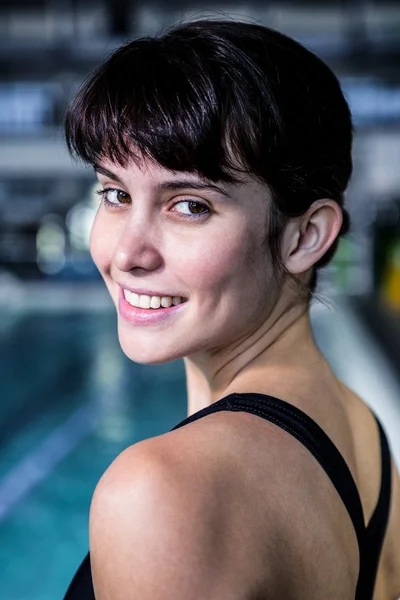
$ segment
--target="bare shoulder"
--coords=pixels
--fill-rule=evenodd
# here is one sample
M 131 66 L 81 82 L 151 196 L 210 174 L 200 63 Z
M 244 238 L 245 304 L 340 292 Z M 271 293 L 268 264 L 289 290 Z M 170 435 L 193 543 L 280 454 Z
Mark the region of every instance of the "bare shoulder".
M 90 530 L 92 565 L 96 597 L 100 600 L 129 600 L 128 590 L 132 590 L 132 598 L 194 598 L 229 598 L 243 600 L 272 597 L 318 598 L 305 587 L 308 579 L 318 591 L 313 572 L 318 573 L 322 552 L 318 542 L 323 532 L 324 543 L 341 570 L 340 557 L 335 555 L 335 523 L 324 532 L 324 515 L 313 510 L 313 488 L 296 475 L 296 462 L 303 470 L 301 449 L 283 432 L 251 415 L 214 414 L 179 430 L 135 445 L 123 452 L 105 473 L 97 486 L 91 507 Z M 303 564 L 298 570 L 299 557 L 304 556 L 304 543 L 312 570 L 309 574 Z M 319 483 L 319 469 L 315 472 L 305 473 L 304 481 Z M 317 495 L 328 493 L 321 478 L 322 486 Z M 324 506 L 323 502 L 316 501 L 315 506 Z M 269 439 L 266 445 L 266 431 Z
M 97 600 L 127 600 L 135 598 L 158 600 L 158 598 L 191 599 L 227 597 L 240 600 L 250 597 L 245 591 L 255 586 L 250 575 L 244 568 L 231 568 L 235 558 L 231 554 L 235 544 L 231 544 L 229 511 L 224 510 L 224 503 L 229 501 L 223 479 L 216 477 L 215 464 L 205 468 L 202 459 L 207 452 L 201 450 L 195 435 L 189 440 L 185 432 L 176 432 L 137 444 L 122 453 L 101 478 L 93 497 L 90 519 L 90 541 L 93 578 Z

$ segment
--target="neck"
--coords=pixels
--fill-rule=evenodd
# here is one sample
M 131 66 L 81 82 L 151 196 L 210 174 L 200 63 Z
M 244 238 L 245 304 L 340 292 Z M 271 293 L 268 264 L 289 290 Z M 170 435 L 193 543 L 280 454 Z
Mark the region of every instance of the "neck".
M 188 414 L 190 415 L 233 392 L 258 391 L 268 393 L 267 385 L 264 389 L 251 389 L 260 381 L 267 381 L 266 374 L 279 372 L 282 367 L 287 372 L 288 368 L 309 364 L 320 352 L 314 341 L 310 325 L 308 308 L 297 306 L 288 310 L 277 318 L 271 315 L 266 323 L 244 339 L 237 341 L 228 347 L 219 348 L 212 352 L 200 353 L 184 359 L 187 383 L 188 403 Z

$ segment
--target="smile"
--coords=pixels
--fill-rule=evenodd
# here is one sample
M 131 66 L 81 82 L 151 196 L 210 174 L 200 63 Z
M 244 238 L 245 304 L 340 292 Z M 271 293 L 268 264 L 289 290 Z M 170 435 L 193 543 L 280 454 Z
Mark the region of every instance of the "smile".
M 176 306 L 187 301 L 185 298 L 178 296 L 160 296 L 140 295 L 125 289 L 124 288 L 123 293 L 125 299 L 131 306 L 144 309 L 152 309 L 169 308 L 172 306 Z

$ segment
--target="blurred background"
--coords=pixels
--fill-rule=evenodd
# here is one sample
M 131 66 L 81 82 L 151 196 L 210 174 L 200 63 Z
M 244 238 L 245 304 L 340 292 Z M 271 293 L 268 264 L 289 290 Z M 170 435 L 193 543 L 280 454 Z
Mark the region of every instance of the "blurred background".
M 139 440 L 166 431 L 185 416 L 184 370 L 180 362 L 155 367 L 134 365 L 124 357 L 117 342 L 114 311 L 88 253 L 88 236 L 96 207 L 93 172 L 72 162 L 65 149 L 61 125 L 67 104 L 85 77 L 119 45 L 131 38 L 152 33 L 183 18 L 213 14 L 257 20 L 296 38 L 322 57 L 337 72 L 352 109 L 356 130 L 354 151 L 355 173 L 346 198 L 352 221 L 352 232 L 342 241 L 335 262 L 321 274 L 319 297 L 311 309 L 316 338 L 338 375 L 370 404 L 385 424 L 398 465 L 400 460 L 400 5 L 396 2 L 345 1 L 319 2 L 254 1 L 250 2 L 188 3 L 171 0 L 166 4 L 136 0 L 2 0 L 0 7 L 0 435 L 0 597 L 9 600 L 54 600 L 61 597 L 88 547 L 87 519 L 91 495 L 101 474 L 122 449 Z

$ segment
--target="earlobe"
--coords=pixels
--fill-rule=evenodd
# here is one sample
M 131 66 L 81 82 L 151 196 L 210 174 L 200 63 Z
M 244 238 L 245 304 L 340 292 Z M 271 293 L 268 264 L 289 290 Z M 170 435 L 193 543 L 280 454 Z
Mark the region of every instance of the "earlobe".
M 299 274 L 305 272 L 320 260 L 329 249 L 339 234 L 343 218 L 341 207 L 335 201 L 328 199 L 316 201 L 304 215 L 299 219 L 289 224 L 285 233 L 288 237 L 286 238 L 288 250 L 285 261 L 287 270 L 293 274 Z

